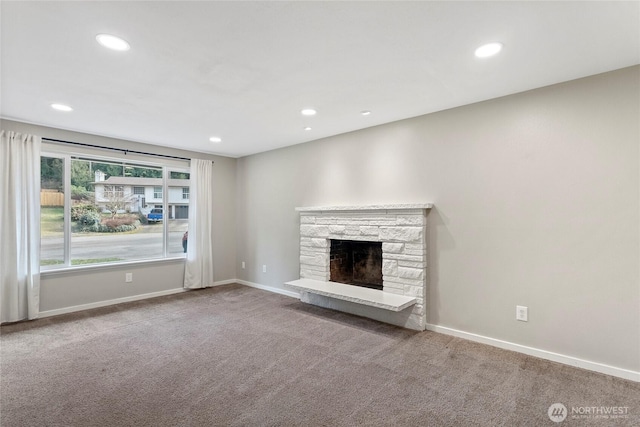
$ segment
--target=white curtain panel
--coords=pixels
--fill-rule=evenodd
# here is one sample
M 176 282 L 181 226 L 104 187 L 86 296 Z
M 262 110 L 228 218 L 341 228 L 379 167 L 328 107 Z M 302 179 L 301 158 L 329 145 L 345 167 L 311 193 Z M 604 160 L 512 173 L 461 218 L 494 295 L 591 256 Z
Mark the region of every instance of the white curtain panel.
M 212 192 L 213 164 L 211 160 L 192 159 L 190 173 L 190 205 L 187 250 L 184 283 L 184 288 L 193 289 L 213 286 L 214 278 L 212 249 L 213 243 L 213 196 Z
M 0 192 L 2 196 L 2 205 L 0 211 L 0 322 L 12 322 L 20 320 L 37 318 L 39 313 L 40 267 L 40 166 L 41 137 L 11 132 L 0 131 Z

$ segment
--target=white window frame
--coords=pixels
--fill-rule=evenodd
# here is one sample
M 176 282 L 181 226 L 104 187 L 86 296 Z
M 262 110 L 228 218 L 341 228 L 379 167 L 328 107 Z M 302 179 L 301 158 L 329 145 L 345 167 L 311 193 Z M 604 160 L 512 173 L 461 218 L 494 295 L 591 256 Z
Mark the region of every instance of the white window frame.
M 74 158 L 91 159 L 96 161 L 111 162 L 130 162 L 126 159 L 102 156 L 94 154 L 64 153 L 42 150 L 39 157 L 58 158 L 64 161 L 63 165 L 64 219 L 63 231 L 64 235 L 64 251 L 63 264 L 40 266 L 40 272 L 54 271 L 70 269 L 77 270 L 108 266 L 155 262 L 166 259 L 185 258 L 185 253 L 168 253 L 168 221 L 163 221 L 162 250 L 162 256 L 142 259 L 130 259 L 121 261 L 105 263 L 80 265 L 71 265 L 71 220 L 70 209 L 72 205 L 71 198 L 71 163 Z M 153 162 L 137 160 L 131 162 L 141 166 L 161 167 L 163 172 L 162 185 L 162 194 L 168 194 L 168 178 L 171 172 L 179 172 L 190 173 L 190 167 L 179 167 L 161 162 L 163 161 Z M 161 206 L 164 212 L 168 212 L 168 199 L 163 197 Z M 124 191 L 124 186 L 115 184 L 112 188 L 119 187 Z

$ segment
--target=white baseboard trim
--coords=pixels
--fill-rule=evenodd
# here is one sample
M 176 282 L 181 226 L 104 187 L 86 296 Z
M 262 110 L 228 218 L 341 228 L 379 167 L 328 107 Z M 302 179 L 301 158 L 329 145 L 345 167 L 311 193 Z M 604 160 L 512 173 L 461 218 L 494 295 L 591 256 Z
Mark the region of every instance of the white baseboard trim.
M 300 298 L 300 296 L 297 292 L 279 288 L 277 288 L 260 284 L 243 280 L 237 279 L 236 278 L 235 282 L 243 285 L 264 290 L 295 298 Z
M 136 301 L 151 298 L 184 292 L 188 290 L 182 288 L 177 288 L 168 290 L 136 295 L 91 303 L 79 305 L 44 311 L 40 312 L 38 317 L 43 318 L 80 311 L 97 308 L 128 302 Z
M 476 342 L 493 346 L 564 364 L 621 378 L 637 382 L 640 382 L 640 372 L 619 368 L 596 362 L 589 361 L 574 357 L 522 345 L 454 329 L 437 325 L 427 324 L 426 329 L 432 331 L 465 339 Z
M 228 280 L 218 281 L 214 282 L 214 285 L 212 286 L 219 286 L 223 285 L 239 283 L 238 282 L 236 279 L 226 279 Z
M 98 308 L 123 303 L 163 296 L 185 292 L 189 289 L 179 288 L 167 290 L 119 298 L 91 303 L 57 309 L 49 310 L 40 312 L 38 318 L 44 318 L 64 314 L 91 309 Z M 228 284 L 237 283 L 238 280 L 232 279 L 214 282 L 214 286 L 219 286 Z
M 480 343 L 489 345 L 507 350 L 513 351 L 579 368 L 597 372 L 637 382 L 640 382 L 640 372 L 629 370 L 591 361 L 522 345 L 480 335 L 466 332 L 446 327 L 431 324 L 427 324 L 426 329 L 432 331 L 461 338 Z M 236 280 L 237 283 L 252 287 L 269 291 L 296 298 L 300 297 L 297 292 L 285 290 L 242 280 Z
M 548 360 L 633 381 L 640 382 L 640 372 L 624 369 L 565 355 L 522 345 L 442 326 L 427 324 L 426 329 L 431 331 L 448 335 L 508 350 L 513 351 Z M 57 309 L 40 312 L 38 318 L 43 318 L 117 304 L 185 292 L 185 288 L 176 288 L 167 290 L 102 301 Z M 295 298 L 301 297 L 297 292 L 238 279 L 229 279 L 215 282 L 213 286 L 218 286 L 235 283 Z

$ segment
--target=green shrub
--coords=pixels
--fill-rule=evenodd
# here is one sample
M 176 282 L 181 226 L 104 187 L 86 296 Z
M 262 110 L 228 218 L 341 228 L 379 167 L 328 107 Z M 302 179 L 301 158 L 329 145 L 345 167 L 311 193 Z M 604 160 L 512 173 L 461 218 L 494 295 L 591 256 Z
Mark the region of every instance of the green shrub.
M 95 213 L 99 214 L 99 209 L 96 205 L 88 204 L 80 204 L 72 206 L 71 211 L 71 221 L 79 221 L 82 216 L 88 213 Z
M 126 225 L 127 224 L 123 224 L 113 229 L 115 233 L 116 232 L 121 232 L 132 231 L 136 229 L 137 228 L 136 225 L 132 224 Z
M 82 230 L 84 230 L 97 225 L 100 225 L 101 216 L 98 212 L 94 212 L 88 211 L 79 216 L 77 220 Z
M 119 227 L 123 225 L 134 225 L 138 219 L 135 217 L 125 216 L 127 217 L 119 217 L 107 219 L 102 222 L 102 224 L 110 228 L 114 229 Z
M 94 194 L 93 192 L 86 190 L 86 188 L 79 186 L 71 185 L 71 198 L 75 200 L 90 200 L 93 198 Z
M 103 233 L 124 232 L 136 230 L 140 222 L 137 215 L 130 215 L 119 217 L 103 219 L 99 212 L 86 212 L 78 218 L 79 231 L 86 232 L 98 232 Z
M 121 233 L 127 231 L 134 231 L 137 227 L 133 224 L 123 224 L 116 227 L 110 227 L 106 225 L 102 224 L 95 224 L 85 230 L 90 231 L 96 233 Z
M 136 229 L 136 225 L 132 224 L 128 225 L 124 224 L 114 227 L 110 227 L 104 224 L 97 223 L 88 227 L 84 229 L 84 231 L 97 232 L 106 233 L 123 232 L 132 231 Z
M 146 225 L 148 224 L 148 220 L 146 216 L 144 214 L 140 213 L 138 213 L 138 220 L 140 224 Z

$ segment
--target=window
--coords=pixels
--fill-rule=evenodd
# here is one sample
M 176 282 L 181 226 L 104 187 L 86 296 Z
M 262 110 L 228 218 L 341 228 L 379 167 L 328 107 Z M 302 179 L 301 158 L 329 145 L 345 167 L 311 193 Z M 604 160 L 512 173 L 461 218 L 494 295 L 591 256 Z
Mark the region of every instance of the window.
M 103 197 L 108 198 L 120 198 L 124 197 L 124 187 L 122 186 L 116 186 L 104 185 Z
M 174 238 L 171 237 L 169 251 L 175 251 L 186 252 L 187 237 L 184 233 L 187 231 L 189 212 L 189 183 L 190 175 L 188 171 L 172 171 L 169 173 L 167 198 L 168 200 L 169 232 L 170 236 L 176 236 L 180 236 L 180 246 L 174 246 Z
M 173 206 L 163 204 L 162 195 L 169 190 L 169 184 L 165 184 L 174 173 L 180 173 L 188 178 L 188 169 L 175 171 L 173 166 L 158 164 L 135 164 L 120 162 L 113 159 L 83 157 L 61 154 L 44 154 L 41 158 L 41 270 L 47 270 L 62 267 L 124 262 L 177 256 L 183 253 L 182 240 L 188 224 L 188 210 L 181 210 L 180 219 L 173 219 Z M 160 204 L 155 205 L 158 209 L 151 218 L 151 209 L 145 206 L 145 188 L 153 187 L 156 198 L 160 199 Z M 181 206 L 188 206 L 188 200 L 180 200 Z
M 64 171 L 65 160 L 62 158 L 43 156 L 41 158 L 41 192 L 40 196 L 41 206 L 41 218 L 40 222 L 41 226 L 41 266 L 51 266 L 64 264 L 65 260 L 64 241 L 65 214 Z

